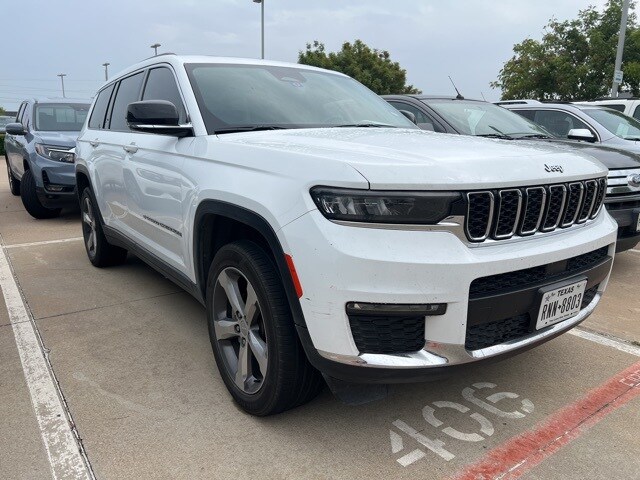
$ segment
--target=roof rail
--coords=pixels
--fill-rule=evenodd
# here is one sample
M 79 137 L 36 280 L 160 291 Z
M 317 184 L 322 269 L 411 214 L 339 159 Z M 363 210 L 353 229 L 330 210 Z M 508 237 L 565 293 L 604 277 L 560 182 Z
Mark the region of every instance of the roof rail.
M 597 101 L 612 100 L 616 101 L 635 100 L 639 100 L 640 98 L 640 97 L 630 96 L 625 96 L 613 97 L 610 96 L 606 97 L 599 97 L 589 101 Z
M 173 56 L 177 55 L 176 53 L 172 52 L 164 52 L 166 53 L 162 53 L 155 55 L 153 55 L 144 59 L 145 60 L 149 60 L 149 59 L 158 57 L 163 56 Z
M 537 100 L 527 99 L 524 99 L 520 100 L 509 100 L 494 102 L 497 105 L 523 105 L 536 104 L 540 104 L 541 102 Z

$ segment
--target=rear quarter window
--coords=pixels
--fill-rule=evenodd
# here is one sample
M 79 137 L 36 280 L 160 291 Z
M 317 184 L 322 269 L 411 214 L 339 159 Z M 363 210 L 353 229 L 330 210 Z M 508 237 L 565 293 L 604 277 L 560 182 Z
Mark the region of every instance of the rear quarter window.
M 106 113 L 115 84 L 112 84 L 100 92 L 97 97 L 88 125 L 89 129 L 99 129 L 103 128 Z

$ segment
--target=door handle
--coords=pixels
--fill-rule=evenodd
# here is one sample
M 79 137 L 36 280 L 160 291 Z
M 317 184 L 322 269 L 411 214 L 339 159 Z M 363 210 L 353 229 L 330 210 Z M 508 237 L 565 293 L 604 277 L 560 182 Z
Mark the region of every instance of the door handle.
M 136 153 L 139 147 L 133 144 L 130 145 L 124 145 L 123 148 L 126 152 L 131 153 Z

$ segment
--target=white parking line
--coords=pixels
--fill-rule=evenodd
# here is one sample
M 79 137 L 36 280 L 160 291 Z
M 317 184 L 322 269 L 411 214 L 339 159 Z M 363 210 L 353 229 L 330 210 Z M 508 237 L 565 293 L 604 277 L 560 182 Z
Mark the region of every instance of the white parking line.
M 49 461 L 53 479 L 90 479 L 94 478 L 63 403 L 62 397 L 44 352 L 39 335 L 22 297 L 0 238 L 0 283 L 23 369 L 24 374 L 44 445 Z
M 631 249 L 628 251 L 635 253 L 640 253 L 640 250 L 632 249 Z
M 5 249 L 9 249 L 29 247 L 36 246 L 53 244 L 62 243 L 74 242 L 83 240 L 83 237 L 74 237 L 70 238 L 55 240 L 45 241 L 16 244 L 4 246 Z
M 620 340 L 603 335 L 595 333 L 583 329 L 575 328 L 568 333 L 596 343 L 614 348 L 620 351 L 625 352 L 640 357 L 640 347 L 634 345 Z

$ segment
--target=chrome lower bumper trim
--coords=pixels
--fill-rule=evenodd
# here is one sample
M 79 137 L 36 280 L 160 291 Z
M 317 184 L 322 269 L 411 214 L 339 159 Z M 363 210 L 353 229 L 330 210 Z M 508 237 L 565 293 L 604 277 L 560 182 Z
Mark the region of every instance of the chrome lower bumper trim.
M 588 306 L 573 318 L 561 322 L 513 341 L 473 351 L 466 350 L 464 345 L 427 342 L 423 350 L 416 352 L 404 354 L 363 354 L 354 356 L 335 354 L 318 350 L 318 352 L 322 357 L 335 362 L 356 366 L 394 369 L 443 367 L 470 363 L 523 349 L 533 344 L 539 343 L 548 338 L 567 331 L 579 324 L 592 314 L 600 300 L 602 295 L 599 291 Z

